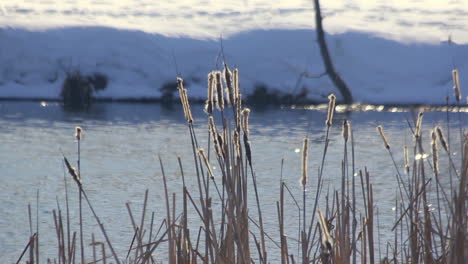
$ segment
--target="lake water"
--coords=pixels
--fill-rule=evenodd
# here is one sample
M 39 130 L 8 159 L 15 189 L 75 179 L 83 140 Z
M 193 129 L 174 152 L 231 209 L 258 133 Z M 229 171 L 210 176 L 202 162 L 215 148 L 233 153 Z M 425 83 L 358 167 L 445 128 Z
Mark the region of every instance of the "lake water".
M 56 244 L 52 213 L 58 202 L 63 210 L 65 206 L 62 153 L 72 162 L 76 161 L 76 143 L 74 137 L 74 126 L 81 126 L 84 130 L 81 151 L 81 172 L 85 188 L 120 255 L 124 257 L 134 233 L 124 204 L 129 201 L 135 214 L 140 215 L 145 190 L 150 189 L 148 212 L 154 211 L 158 225 L 165 215 L 161 171 L 156 156 L 161 155 L 168 178 L 170 192 L 180 193 L 182 184 L 176 156 L 182 157 L 189 189 L 195 194 L 196 184 L 189 133 L 179 106 L 175 105 L 172 109 L 155 104 L 97 103 L 86 111 L 65 111 L 59 103 L 31 102 L 0 102 L 0 258 L 3 263 L 15 262 L 28 240 L 29 230 L 27 205 L 31 202 L 34 216 L 36 212 L 36 192 L 39 191 L 39 217 L 42 257 L 56 256 Z M 284 159 L 283 178 L 297 199 L 301 198 L 300 177 L 302 140 L 307 135 L 311 140 L 309 156 L 310 192 L 315 193 L 316 177 L 322 154 L 324 137 L 325 107 L 317 109 L 253 109 L 250 120 L 254 168 L 258 178 L 260 197 L 268 233 L 278 242 L 276 203 L 279 197 L 279 186 L 282 159 Z M 358 111 L 350 113 L 336 113 L 330 137 L 330 145 L 324 170 L 325 183 L 332 188 L 340 184 L 340 163 L 343 157 L 343 140 L 341 134 L 341 121 L 345 118 L 351 120 L 354 132 L 357 169 L 369 168 L 374 188 L 375 201 L 379 211 L 380 225 L 382 236 L 382 245 L 387 239 L 392 239 L 390 229 L 393 224 L 393 208 L 396 188 L 395 169 L 375 129 L 376 125 L 383 125 L 398 164 L 403 169 L 403 144 L 413 145 L 413 140 L 405 118 L 412 120 L 412 113 L 403 109 L 393 108 L 391 112 L 369 106 L 363 108 L 371 111 Z M 429 130 L 437 125 L 446 126 L 446 112 L 427 112 L 424 117 L 423 136 L 425 140 L 425 148 L 429 152 Z M 201 146 L 207 147 L 207 132 L 206 117 L 201 106 L 194 106 L 195 127 Z M 291 199 L 287 199 L 287 234 L 297 238 L 297 209 Z M 458 142 L 458 124 L 459 116 L 466 125 L 466 114 L 450 113 L 452 142 Z M 77 223 L 77 194 L 74 184 L 68 179 L 70 190 L 70 208 L 73 223 Z M 90 211 L 85 206 L 85 235 L 88 243 L 91 229 L 101 239 Z M 458 148 L 453 148 L 454 160 L 459 161 Z M 290 249 L 295 255 L 296 244 L 290 243 Z M 442 166 L 441 171 L 446 173 L 446 166 Z M 77 225 L 72 225 L 73 230 L 78 231 Z M 308 196 L 311 205 L 313 195 Z

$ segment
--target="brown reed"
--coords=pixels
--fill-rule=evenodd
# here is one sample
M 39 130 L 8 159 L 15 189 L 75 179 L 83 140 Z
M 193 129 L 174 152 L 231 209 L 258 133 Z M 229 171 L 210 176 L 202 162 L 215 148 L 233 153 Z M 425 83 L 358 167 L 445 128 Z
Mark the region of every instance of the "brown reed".
M 422 124 L 423 116 L 423 112 L 420 112 L 418 115 L 418 117 L 416 123 L 414 135 L 416 138 L 420 138 L 421 134 Z
M 329 101 L 328 107 L 328 111 L 327 115 L 326 124 L 327 126 L 331 126 L 333 121 L 333 117 L 335 106 L 336 101 L 336 97 L 334 94 L 330 94 L 328 97 Z
M 199 148 L 198 151 L 199 154 L 205 164 L 206 168 L 207 166 L 208 173 L 210 178 L 213 179 L 215 178 L 209 161 L 207 157 L 203 148 Z
M 380 124 L 378 127 L 377 125 L 377 130 L 379 133 L 381 137 L 383 142 L 386 149 L 390 149 L 390 146 L 386 137 L 384 133 L 383 128 Z
M 458 69 L 455 69 L 453 70 L 452 71 L 453 87 L 454 89 L 456 101 L 459 102 L 461 101 L 461 93 L 459 81 L 459 74 Z
M 302 159 L 302 168 L 301 185 L 305 188 L 306 183 L 307 185 L 308 177 L 308 142 L 309 142 L 308 138 L 304 138 L 303 142 Z
M 224 109 L 224 100 L 222 84 L 222 75 L 220 71 L 216 71 L 215 74 L 216 87 L 217 101 L 217 106 L 219 111 L 223 111 Z

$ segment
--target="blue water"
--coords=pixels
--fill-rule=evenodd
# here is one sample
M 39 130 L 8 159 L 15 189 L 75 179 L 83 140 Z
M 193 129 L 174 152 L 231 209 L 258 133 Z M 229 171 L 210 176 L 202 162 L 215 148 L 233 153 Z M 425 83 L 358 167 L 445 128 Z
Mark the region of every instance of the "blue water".
M 56 256 L 56 238 L 53 224 L 52 211 L 59 203 L 63 211 L 65 206 L 62 153 L 73 163 L 77 160 L 74 126 L 82 126 L 84 133 L 81 148 L 81 171 L 84 187 L 103 221 L 119 254 L 125 256 L 134 233 L 124 204 L 129 201 L 136 215 L 140 214 L 145 189 L 150 189 L 148 212 L 155 211 L 155 223 L 160 223 L 165 216 L 164 197 L 160 168 L 157 157 L 161 156 L 168 176 L 169 190 L 179 195 L 182 184 L 176 157 L 181 156 L 189 190 L 196 194 L 196 183 L 188 130 L 179 106 L 169 108 L 154 104 L 97 103 L 85 111 L 65 111 L 59 103 L 19 102 L 0 102 L 0 256 L 4 264 L 16 261 L 29 238 L 28 203 L 32 204 L 34 222 L 36 211 L 36 194 L 39 190 L 39 221 L 41 257 Z M 324 110 L 278 109 L 252 109 L 250 123 L 254 167 L 258 179 L 261 201 L 268 233 L 274 238 L 278 238 L 276 207 L 282 160 L 284 160 L 283 177 L 293 193 L 299 198 L 302 193 L 299 184 L 302 141 L 305 136 L 310 137 L 309 167 L 310 183 L 308 192 L 314 194 L 317 172 L 322 157 L 326 114 Z M 330 145 L 324 170 L 325 184 L 331 188 L 340 184 L 341 171 L 340 164 L 343 157 L 343 140 L 341 134 L 341 123 L 344 118 L 351 120 L 355 139 L 356 169 L 368 168 L 374 187 L 374 198 L 380 214 L 381 233 L 387 233 L 393 224 L 393 211 L 396 183 L 395 177 L 396 171 L 375 127 L 383 125 L 400 170 L 403 171 L 403 144 L 413 145 L 413 141 L 406 119 L 412 121 L 413 112 L 358 111 L 349 113 L 336 113 L 330 136 Z M 424 119 L 423 134 L 426 150 L 430 153 L 429 130 L 437 125 L 445 126 L 446 112 L 426 112 Z M 201 106 L 194 106 L 195 128 L 200 145 L 207 149 L 207 122 Z M 297 209 L 291 198 L 286 200 L 287 232 L 291 237 L 297 236 Z M 102 240 L 89 210 L 85 207 L 85 240 L 89 243 L 91 231 Z M 77 224 L 77 193 L 74 184 L 68 179 L 72 223 Z M 466 125 L 466 114 L 450 113 L 452 142 L 458 142 L 458 120 L 460 116 Z M 453 160 L 459 160 L 458 147 L 453 147 Z M 382 235 L 382 244 L 393 237 Z M 441 166 L 442 175 L 447 172 L 446 166 Z M 291 250 L 295 251 L 296 245 L 291 241 Z M 78 231 L 77 225 L 72 225 L 72 230 Z M 312 204 L 313 196 L 309 194 L 308 199 Z M 193 219 L 194 230 L 199 229 Z M 444 165 L 444 154 L 440 162 Z M 214 174 L 218 173 L 215 165 Z

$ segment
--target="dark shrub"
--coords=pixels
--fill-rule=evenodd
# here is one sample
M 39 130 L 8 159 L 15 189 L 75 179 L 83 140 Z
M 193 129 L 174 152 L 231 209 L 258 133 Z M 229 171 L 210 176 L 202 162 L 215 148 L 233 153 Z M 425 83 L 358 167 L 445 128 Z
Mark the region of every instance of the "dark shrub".
M 94 94 L 94 92 L 105 89 L 107 86 L 108 80 L 107 76 L 100 73 L 95 73 L 89 76 L 83 75 L 80 71 L 68 72 L 64 81 L 61 92 L 61 96 L 63 100 L 65 106 L 74 108 L 86 106 L 90 104 Z

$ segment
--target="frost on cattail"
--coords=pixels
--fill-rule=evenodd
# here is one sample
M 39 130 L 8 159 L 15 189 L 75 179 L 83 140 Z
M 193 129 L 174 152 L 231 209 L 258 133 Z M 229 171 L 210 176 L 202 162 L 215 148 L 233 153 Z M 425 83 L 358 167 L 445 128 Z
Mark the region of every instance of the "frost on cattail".
M 328 96 L 329 102 L 328 107 L 328 111 L 326 123 L 327 126 L 331 126 L 332 124 L 334 111 L 336 100 L 336 96 L 333 94 L 332 94 Z
M 442 129 L 440 126 L 437 126 L 436 129 L 437 134 L 440 142 L 442 146 L 446 152 L 449 152 L 449 147 L 447 142 L 443 134 Z
M 438 174 L 439 171 L 438 166 L 438 158 L 437 141 L 437 135 L 435 130 L 432 130 L 431 133 L 431 143 L 432 149 L 433 165 L 434 173 Z
M 221 72 L 217 71 L 215 73 L 216 88 L 217 98 L 216 98 L 218 110 L 222 111 L 224 108 L 224 100 L 223 93 L 221 76 Z
M 348 142 L 350 131 L 350 123 L 349 121 L 345 119 L 343 122 L 342 135 L 344 139 L 345 143 Z
M 423 112 L 420 112 L 418 116 L 417 122 L 416 123 L 415 132 L 414 136 L 417 138 L 419 138 L 421 136 L 421 132 L 423 116 Z
M 75 136 L 78 141 L 80 141 L 82 136 L 82 131 L 83 131 L 81 127 L 77 126 L 75 129 Z
M 405 169 L 407 173 L 408 175 L 409 173 L 410 167 L 409 158 L 408 147 L 406 144 L 404 147 L 404 155 L 405 165 Z
M 239 73 L 237 68 L 235 68 L 233 72 L 233 80 L 234 98 L 234 103 L 237 104 L 239 103 L 239 92 L 240 94 L 239 87 Z
M 81 179 L 80 175 L 79 175 L 74 167 L 72 167 L 66 157 L 64 157 L 64 161 L 66 165 L 67 169 L 69 173 L 78 185 L 81 186 Z
M 210 115 L 212 114 L 213 110 L 214 91 L 215 81 L 215 77 L 213 72 L 210 72 L 208 75 L 208 89 L 207 98 L 205 106 L 205 112 Z
M 232 77 L 232 73 L 230 69 L 228 67 L 226 63 L 224 63 L 224 71 L 223 73 L 226 85 L 227 103 L 228 104 L 234 105 L 234 90 Z
M 181 99 L 181 103 L 183 107 L 185 119 L 190 123 L 193 123 L 193 118 L 192 116 L 190 107 L 187 94 L 187 90 L 184 88 L 183 83 L 183 79 L 179 77 L 178 76 L 177 81 L 178 87 L 180 99 Z
M 242 117 L 243 129 L 244 133 L 248 138 L 249 136 L 249 119 L 250 109 L 248 108 L 244 108 L 242 112 Z
M 377 125 L 377 130 L 379 133 L 383 141 L 384 145 L 386 149 L 390 149 L 390 146 L 386 137 L 384 133 L 383 128 L 380 124 L 378 127 Z
M 461 93 L 459 81 L 459 73 L 457 69 L 453 69 L 455 70 L 452 70 L 453 86 L 455 94 L 455 97 L 458 103 L 459 102 L 461 101 Z
M 302 169 L 301 184 L 304 188 L 307 183 L 308 177 L 308 170 L 307 172 L 308 164 L 308 138 L 304 138 L 303 144 L 302 161 Z
M 207 168 L 209 176 L 212 179 L 214 179 L 214 175 L 209 162 L 206 155 L 204 150 L 201 148 L 197 150 L 199 151 L 198 152 L 203 161 L 204 161 L 205 165 Z

